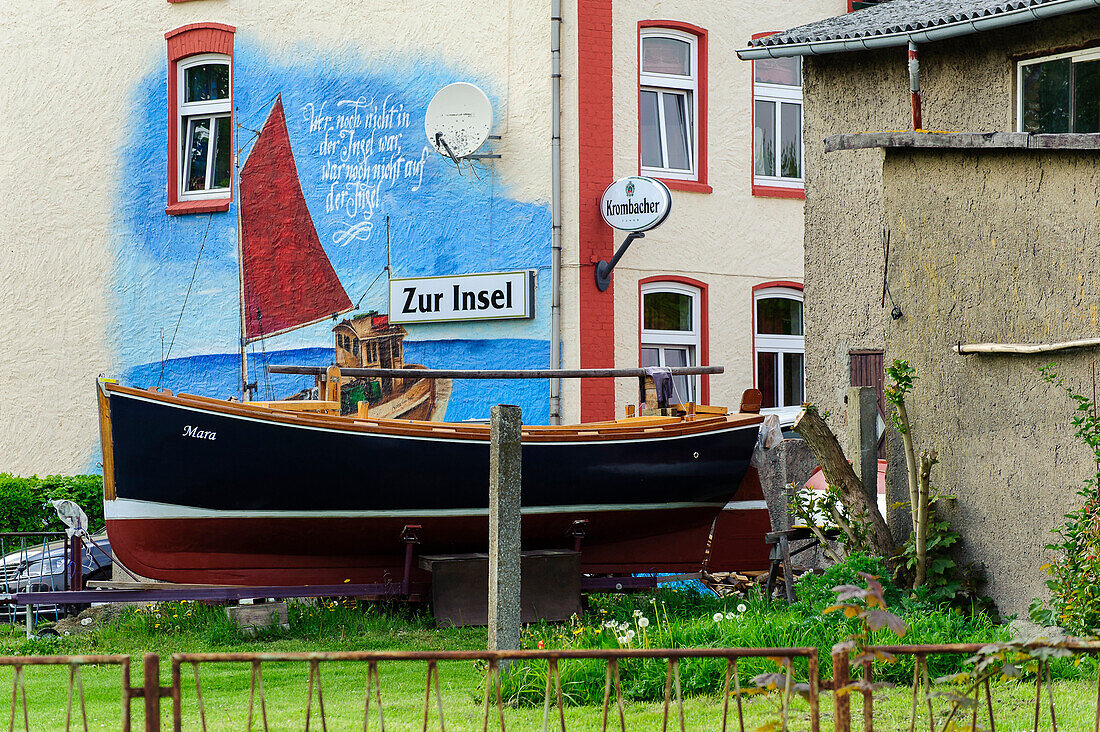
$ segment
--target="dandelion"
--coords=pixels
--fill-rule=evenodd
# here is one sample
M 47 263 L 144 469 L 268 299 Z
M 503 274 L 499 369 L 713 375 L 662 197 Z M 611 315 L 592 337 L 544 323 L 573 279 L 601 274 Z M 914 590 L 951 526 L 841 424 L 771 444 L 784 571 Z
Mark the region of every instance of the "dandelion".
M 725 614 L 725 616 L 724 616 L 726 620 L 731 620 L 735 618 L 737 614 L 730 612 Z
M 636 635 L 635 631 L 631 629 L 627 631 L 626 635 L 627 643 L 631 642 Z
M 648 618 L 643 616 L 638 619 L 638 626 L 643 629 L 647 627 L 650 622 Z
M 582 634 L 582 633 L 584 629 L 585 628 L 581 627 L 574 630 L 573 633 L 576 636 Z
M 629 628 L 629 623 L 625 622 L 618 624 L 618 626 L 619 630 L 624 631 L 628 630 Z
M 713 621 L 717 623 L 722 621 L 724 617 L 722 613 L 718 612 L 720 613 L 715 613 L 712 617 Z
M 747 606 L 743 603 L 737 605 L 737 610 L 739 613 L 743 613 L 747 611 Z
M 636 618 L 640 618 L 643 614 L 641 610 L 636 608 L 633 612 L 633 617 Z

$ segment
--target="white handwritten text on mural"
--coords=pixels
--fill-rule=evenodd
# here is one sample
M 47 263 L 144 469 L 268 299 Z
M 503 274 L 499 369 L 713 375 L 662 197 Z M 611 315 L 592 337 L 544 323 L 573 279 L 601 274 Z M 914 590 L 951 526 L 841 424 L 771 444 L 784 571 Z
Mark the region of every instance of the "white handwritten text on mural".
M 332 242 L 338 245 L 358 240 L 369 240 L 373 226 L 372 219 L 379 206 L 382 190 L 401 184 L 414 193 L 422 187 L 425 164 L 431 149 L 425 145 L 412 157 L 403 151 L 403 136 L 411 127 L 410 113 L 390 95 L 379 101 L 372 97 L 338 100 L 335 105 L 336 112 L 326 112 L 327 101 L 320 104 L 308 103 L 302 106 L 303 119 L 308 122 L 309 135 L 315 140 L 313 153 L 322 158 L 321 181 L 327 188 L 324 213 L 338 215 L 340 219 L 332 234 Z

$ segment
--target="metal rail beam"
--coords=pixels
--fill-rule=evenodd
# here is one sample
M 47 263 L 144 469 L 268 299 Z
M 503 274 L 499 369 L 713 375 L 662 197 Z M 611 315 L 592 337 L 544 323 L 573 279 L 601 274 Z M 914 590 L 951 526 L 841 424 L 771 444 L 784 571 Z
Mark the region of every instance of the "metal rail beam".
M 522 370 L 471 370 L 449 369 L 395 369 L 373 368 L 340 368 L 340 376 L 396 378 L 507 379 L 601 378 L 626 377 L 640 378 L 647 376 L 646 370 L 642 368 L 596 369 L 544 369 Z M 268 368 L 270 373 L 324 376 L 328 367 L 284 365 L 273 365 Z M 668 367 L 669 373 L 674 376 L 685 375 L 724 374 L 724 366 L 701 366 L 697 367 Z

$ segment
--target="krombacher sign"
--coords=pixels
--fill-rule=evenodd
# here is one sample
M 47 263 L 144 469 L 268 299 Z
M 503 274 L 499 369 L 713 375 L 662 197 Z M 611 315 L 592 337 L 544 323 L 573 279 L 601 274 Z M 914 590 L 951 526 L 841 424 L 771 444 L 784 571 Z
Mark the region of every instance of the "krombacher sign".
M 607 188 L 601 200 L 601 213 L 605 222 L 617 230 L 636 232 L 645 231 L 658 227 L 667 217 L 672 207 L 671 193 L 663 182 L 649 177 L 631 176 L 616 181 Z

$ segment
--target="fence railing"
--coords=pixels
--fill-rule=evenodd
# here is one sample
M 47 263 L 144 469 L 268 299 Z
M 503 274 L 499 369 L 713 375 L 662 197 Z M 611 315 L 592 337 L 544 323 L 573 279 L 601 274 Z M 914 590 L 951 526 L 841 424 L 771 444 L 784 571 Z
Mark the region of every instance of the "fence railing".
M 862 699 L 862 732 L 874 732 L 875 668 L 911 655 L 913 662 L 910 712 L 907 727 L 911 732 L 926 725 L 929 730 L 996 730 L 998 723 L 990 681 L 996 678 L 1021 678 L 1025 669 L 1034 675 L 1034 703 L 1030 729 L 1037 732 L 1045 721 L 1045 712 L 1049 712 L 1050 728 L 1057 732 L 1058 723 L 1050 664 L 1057 659 L 1071 656 L 1100 658 L 1100 643 L 1068 641 L 1043 641 L 978 644 L 898 645 L 864 646 L 855 665 L 861 671 L 857 683 L 853 684 L 851 659 L 847 650 L 833 654 L 833 681 L 825 685 L 831 690 L 850 686 Z M 968 656 L 967 670 L 938 678 L 929 673 L 929 656 Z M 833 694 L 834 727 L 837 732 L 852 732 L 851 693 Z M 1100 680 L 1098 678 L 1092 727 L 1095 732 L 1100 732 Z
M 800 708 L 798 728 L 819 732 L 822 719 L 820 692 L 833 690 L 832 721 L 836 732 L 852 732 L 851 698 L 862 700 L 862 730 L 872 732 L 875 722 L 875 675 L 886 659 L 913 658 L 909 730 L 969 730 L 1006 728 L 996 713 L 1010 706 L 995 702 L 990 679 L 1010 669 L 1027 667 L 1034 676 L 1034 698 L 1028 721 L 1034 731 L 1047 726 L 1059 729 L 1050 665 L 1062 656 L 1100 656 L 1100 643 L 1036 643 L 867 646 L 860 649 L 853 665 L 847 650 L 833 655 L 833 679 L 822 680 L 815 648 L 610 649 L 494 651 L 379 651 L 298 653 L 177 653 L 170 657 L 170 684 L 160 685 L 160 655 L 144 654 L 142 685 L 131 686 L 131 659 L 124 655 L 51 656 L 0 656 L 0 668 L 13 671 L 8 730 L 32 728 L 25 671 L 28 667 L 51 666 L 69 671 L 61 685 L 38 683 L 47 698 L 39 700 L 59 718 L 64 696 L 64 721 L 51 721 L 49 729 L 103 727 L 103 720 L 89 720 L 82 672 L 90 666 L 118 666 L 121 730 L 131 730 L 133 700 L 142 698 L 144 729 L 149 732 L 162 730 L 162 699 L 170 699 L 172 729 L 223 729 L 230 715 L 226 708 L 209 709 L 203 686 L 203 670 L 218 663 L 217 673 L 224 677 L 227 666 L 248 674 L 247 703 L 243 694 L 243 679 L 232 682 L 237 728 L 266 730 L 274 728 L 326 729 L 334 723 L 331 695 L 326 708 L 326 684 L 338 679 L 341 701 L 348 698 L 349 666 L 358 667 L 357 707 L 350 712 L 366 728 L 384 731 L 388 720 L 404 728 L 413 713 L 421 730 L 454 726 L 456 710 L 448 711 L 442 688 L 454 662 L 473 662 L 484 668 L 476 720 L 464 708 L 461 723 L 483 730 L 496 729 L 629 729 L 621 672 L 624 663 L 639 660 L 663 661 L 664 679 L 661 730 L 699 728 L 699 702 L 692 709 L 693 725 L 687 722 L 681 664 L 692 659 L 713 659 L 724 669 L 710 688 L 693 687 L 694 694 L 704 693 L 702 706 L 713 703 L 704 724 L 709 729 L 746 731 L 745 695 L 770 687 L 777 696 L 777 711 L 769 728 L 778 731 L 794 728 L 792 702 L 798 693 L 808 703 Z M 603 663 L 602 705 L 569 706 L 564 695 L 562 669 L 569 660 Z M 501 686 L 510 665 L 535 664 L 546 673 L 540 701 L 521 710 L 508 703 L 508 692 Z M 287 712 L 285 683 L 279 715 L 272 721 L 263 670 L 277 664 L 284 678 L 288 665 L 302 668 L 300 695 Z M 935 679 L 929 671 L 930 657 L 968 655 L 970 669 L 956 677 Z M 758 675 L 749 689 L 742 685 L 739 662 L 770 657 L 780 666 L 779 673 Z M 407 684 L 414 683 L 406 667 L 417 664 L 427 667 L 419 683 L 423 695 L 419 710 L 409 708 Z M 1091 707 L 1090 727 L 1100 731 L 1100 706 Z M 521 727 L 505 719 L 522 713 L 527 723 Z M 404 690 L 402 701 L 394 702 L 394 686 Z M 388 674 L 394 666 L 406 666 L 402 673 Z M 346 703 L 339 723 L 348 724 Z M 1100 700 L 1100 684 L 1092 698 Z M 461 677 L 469 683 L 469 668 Z

